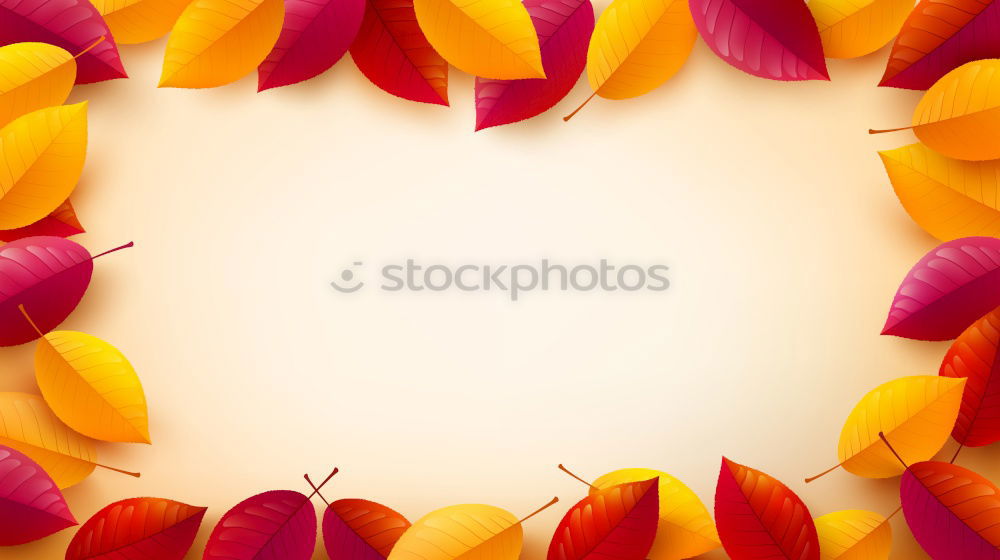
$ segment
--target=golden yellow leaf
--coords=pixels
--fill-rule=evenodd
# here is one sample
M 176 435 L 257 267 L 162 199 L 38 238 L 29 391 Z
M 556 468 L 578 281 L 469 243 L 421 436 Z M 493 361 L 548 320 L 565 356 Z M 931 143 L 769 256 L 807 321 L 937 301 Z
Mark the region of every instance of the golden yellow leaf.
M 150 443 L 146 399 L 139 379 L 130 363 L 117 349 L 100 339 L 84 333 L 69 331 L 53 331 L 41 338 L 36 349 L 35 360 L 36 379 L 43 396 L 56 415 L 71 428 L 84 435 L 104 441 Z
M 946 156 L 959 159 L 977 161 L 1000 159 L 1000 59 L 988 59 L 967 63 L 946 74 L 926 92 L 916 108 L 913 119 L 913 129 L 918 138 L 930 148 Z
M 849 472 L 868 478 L 887 478 L 903 474 L 904 467 L 877 434 L 882 433 L 907 464 L 928 460 L 938 452 L 947 440 L 957 417 L 966 379 L 935 376 L 911 376 L 890 381 L 869 392 L 856 406 L 846 421 L 841 434 L 838 450 L 840 465 Z
M 85 160 L 87 144 L 87 102 L 78 104 L 41 109 L 18 118 L 0 130 L 0 229 L 13 229 L 28 225 L 46 216 L 67 199 L 79 180 Z
M 519 0 L 414 0 L 414 8 L 419 26 L 434 49 L 448 62 L 462 71 L 484 78 L 508 80 L 545 77 L 537 34 L 527 10 Z
M 24 393 L 2 392 L 0 396 L 0 444 L 16 449 L 33 459 L 49 474 L 61 489 L 77 484 L 92 473 L 96 465 L 96 450 L 93 441 L 73 431 L 62 423 L 52 412 L 41 397 Z
M 807 5 L 815 18 L 822 42 L 825 56 L 829 58 L 854 58 L 869 54 L 883 47 L 898 34 L 904 22 L 914 6 L 914 0 L 810 0 Z
M 663 471 L 639 468 L 631 468 L 614 471 L 604 475 L 593 482 L 590 494 L 610 487 L 630 482 L 639 482 L 659 478 L 659 519 L 656 538 L 647 556 L 651 560 L 680 560 L 698 556 L 721 546 L 716 528 L 711 516 L 696 494 L 681 481 Z
M 104 18 L 117 44 L 136 44 L 155 40 L 167 34 L 191 0 L 90 0 Z
M 892 535 L 891 526 L 886 518 L 876 513 L 860 510 L 846 510 L 827 514 L 817 518 L 815 523 L 820 543 L 821 560 L 888 560 L 891 551 Z
M 276 42 L 282 27 L 284 16 L 284 0 L 194 0 L 182 13 L 169 36 L 159 87 L 202 88 L 221 86 L 237 80 L 253 71 L 267 56 Z
M 609 99 L 625 99 L 645 94 L 661 85 L 677 73 L 689 56 L 698 35 L 687 0 L 614 0 L 598 19 L 589 45 L 587 59 L 587 73 L 590 86 L 598 96 Z
M 958 160 L 943 156 L 918 143 L 891 150 L 879 152 L 895 191 L 903 206 L 916 223 L 933 236 L 943 241 L 972 236 L 1000 237 L 1000 160 L 977 162 Z
M 513 514 L 497 507 L 487 505 L 468 504 L 446 507 L 432 512 L 417 521 L 405 531 L 391 551 L 387 560 L 518 560 L 523 542 L 523 533 L 521 523 Z
M 67 98 L 74 84 L 76 77 L 76 61 L 70 53 L 59 47 L 45 43 L 33 42 L 22 42 L 0 47 L 0 126 L 6 125 L 19 116 L 44 108 L 62 104 Z

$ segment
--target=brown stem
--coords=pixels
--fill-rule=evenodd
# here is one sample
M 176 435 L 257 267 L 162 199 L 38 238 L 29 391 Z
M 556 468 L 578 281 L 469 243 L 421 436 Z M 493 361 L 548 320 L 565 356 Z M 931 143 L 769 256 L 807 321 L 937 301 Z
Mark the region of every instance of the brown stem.
M 541 512 L 555 504 L 559 501 L 559 497 L 554 497 L 550 502 L 520 520 L 519 523 L 523 523 Z
M 897 509 L 893 511 L 890 515 L 886 517 L 886 523 L 890 520 L 903 509 L 901 504 Z
M 75 59 L 80 57 L 98 45 L 106 40 L 106 36 L 100 36 L 97 40 L 87 47 L 81 51 L 73 57 Z
M 134 242 L 129 242 L 125 244 L 96 255 L 92 257 L 92 260 L 100 257 L 106 255 L 128 248 L 134 247 Z
M 889 442 L 884 433 L 880 431 L 878 434 L 879 438 L 884 442 L 891 452 L 899 461 L 903 465 L 904 469 L 908 469 L 908 465 L 906 463 L 896 451 L 893 447 Z
M 19 304 L 18 307 L 22 314 L 31 326 L 39 336 L 39 337 L 43 337 L 44 335 L 37 325 L 31 318 L 27 312 L 23 304 Z
M 962 450 L 964 448 L 964 444 L 959 443 L 961 444 L 959 446 L 956 450 L 950 461 L 951 464 L 954 464 L 959 454 Z
M 141 478 L 141 473 L 128 471 L 112 467 L 97 463 L 93 463 L 98 467 L 111 471 L 130 476 L 137 478 Z
M 869 129 L 869 134 L 879 134 L 895 132 L 913 129 L 915 126 L 908 126 L 904 127 L 889 129 Z
M 564 122 L 567 122 L 574 116 L 590 102 L 597 94 L 596 92 L 592 93 L 580 106 L 568 115 L 563 118 Z
M 590 483 L 578 476 L 566 468 L 563 464 L 559 464 L 558 468 L 567 474 L 571 477 L 577 480 L 595 490 L 600 490 L 596 487 Z
M 318 495 L 325 504 L 330 508 L 331 505 L 321 493 L 319 488 L 314 484 L 309 475 L 310 474 L 305 474 L 304 477 L 305 479 L 314 491 L 314 495 Z
M 817 475 L 805 479 L 805 483 L 810 483 L 834 471 L 842 466 L 842 464 L 838 464 Z

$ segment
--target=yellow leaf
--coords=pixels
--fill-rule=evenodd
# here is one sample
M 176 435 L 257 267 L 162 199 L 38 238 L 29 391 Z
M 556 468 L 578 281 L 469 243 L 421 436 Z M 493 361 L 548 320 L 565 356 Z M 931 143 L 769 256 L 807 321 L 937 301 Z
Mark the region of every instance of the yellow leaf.
M 63 422 L 81 434 L 104 441 L 150 443 L 146 400 L 140 381 L 128 360 L 113 346 L 88 334 L 69 331 L 53 331 L 40 339 L 35 356 L 36 379 L 43 396 L 54 412 Z
M 604 475 L 593 482 L 590 493 L 592 494 L 610 487 L 630 482 L 640 482 L 659 477 L 659 519 L 656 538 L 647 556 L 651 560 L 680 560 L 698 556 L 721 546 L 716 528 L 711 516 L 696 494 L 682 482 L 665 472 L 649 469 L 631 468 L 614 471 Z
M 817 518 L 815 522 L 820 544 L 821 560 L 888 560 L 891 551 L 892 533 L 891 526 L 886 518 L 876 513 L 860 510 L 846 510 L 827 514 Z
M 76 77 L 76 61 L 70 53 L 59 47 L 44 43 L 32 42 L 23 42 L 8 45 L 0 48 L 0 127 L 20 116 L 44 108 L 62 104 L 67 98 L 74 84 Z
M 0 229 L 14 229 L 34 223 L 49 214 L 67 199 L 79 180 L 85 160 L 87 144 L 87 102 L 78 104 L 41 109 L 18 118 L 0 130 Z
M 892 150 L 879 152 L 898 198 L 913 220 L 931 235 L 943 241 L 972 236 L 1000 237 L 1000 161 L 973 162 L 947 158 L 918 143 Z
M 167 34 L 191 0 L 90 0 L 104 18 L 117 44 L 135 44 L 147 42 L 157 39 Z
M 609 99 L 625 99 L 645 94 L 661 85 L 677 73 L 687 59 L 696 41 L 697 32 L 687 0 L 614 0 L 598 19 L 589 45 L 587 59 L 587 73 L 590 86 L 598 96 Z
M 891 445 L 907 464 L 928 460 L 936 454 L 947 440 L 957 417 L 966 379 L 935 376 L 911 376 L 890 381 L 869 392 L 856 406 L 846 421 L 841 434 L 838 452 L 840 463 L 847 471 L 868 478 L 886 478 L 901 475 L 905 468 L 880 438 L 878 432 L 883 432 Z
M 49 474 L 61 489 L 77 484 L 92 473 L 96 465 L 96 450 L 93 441 L 73 431 L 60 422 L 40 397 L 24 393 L 4 392 L 0 394 L 0 444 L 16 449 L 33 459 Z
M 414 8 L 419 26 L 435 50 L 447 61 L 460 70 L 479 77 L 506 80 L 545 77 L 537 35 L 528 11 L 519 0 L 414 0 Z
M 914 0 L 810 0 L 807 4 L 815 18 L 821 38 L 825 56 L 829 58 L 854 58 L 869 54 L 883 47 L 897 35 L 914 5 Z
M 284 0 L 194 0 L 182 13 L 169 37 L 159 87 L 202 88 L 221 86 L 237 80 L 253 71 L 267 56 L 276 42 L 282 27 L 284 15 Z
M 517 560 L 521 552 L 523 537 L 521 522 L 506 510 L 487 505 L 469 504 L 446 507 L 432 512 L 420 519 L 405 531 L 390 553 L 388 560 Z
M 930 148 L 946 156 L 959 159 L 976 161 L 1000 159 L 1000 59 L 989 59 L 967 63 L 946 74 L 926 92 L 916 108 L 913 119 L 913 129 L 918 138 Z

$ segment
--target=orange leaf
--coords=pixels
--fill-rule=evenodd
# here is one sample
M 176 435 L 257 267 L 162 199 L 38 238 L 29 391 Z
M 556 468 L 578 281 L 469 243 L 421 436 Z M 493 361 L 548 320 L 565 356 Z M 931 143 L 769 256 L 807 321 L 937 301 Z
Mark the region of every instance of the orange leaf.
M 644 560 L 652 545 L 657 531 L 659 507 L 658 478 L 649 480 L 622 484 L 592 493 L 568 511 L 557 528 L 548 552 L 548 560 L 594 560 L 603 559 L 626 560 Z

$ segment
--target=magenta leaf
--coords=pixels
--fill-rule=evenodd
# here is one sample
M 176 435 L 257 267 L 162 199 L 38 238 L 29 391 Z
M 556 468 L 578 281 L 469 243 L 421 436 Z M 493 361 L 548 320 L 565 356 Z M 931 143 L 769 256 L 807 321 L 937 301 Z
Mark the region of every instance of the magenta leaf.
M 285 0 L 285 19 L 277 43 L 258 69 L 258 91 L 294 84 L 314 77 L 330 68 L 345 54 L 357 35 L 365 12 L 365 0 Z
M 708 45 L 718 56 L 731 65 L 752 75 L 781 81 L 814 80 L 829 80 L 817 24 L 803 0 L 690 0 L 690 8 L 698 30 Z
M 943 243 L 925 255 L 907 274 L 894 297 L 882 334 L 921 340 L 949 340 L 955 338 L 975 321 L 1000 304 L 1000 239 L 988 237 L 966 237 Z
M 995 485 L 977 473 L 953 464 L 934 461 L 912 464 L 903 474 L 900 493 L 904 515 L 913 535 L 924 550 L 935 560 L 1000 560 L 1000 493 Z
M 312 558 L 318 531 L 316 513 L 308 497 L 298 492 L 286 490 L 277 490 L 256 495 L 238 504 L 222 517 L 211 534 L 203 558 L 205 560 L 308 560 Z
M 20 42 L 35 41 L 56 45 L 75 55 L 86 52 L 79 57 L 76 84 L 83 84 L 127 77 L 115 42 L 103 18 L 88 0 L 0 0 L 0 46 Z
M 539 115 L 558 103 L 575 85 L 586 64 L 588 46 L 595 24 L 593 7 L 589 0 L 524 0 L 524 4 L 530 14 L 538 36 L 547 79 L 498 80 L 477 78 L 475 86 L 476 108 L 476 130 L 516 122 Z
M 44 470 L 32 460 L 20 452 L 5 446 L 0 446 L 0 546 L 19 545 L 42 538 L 77 524 L 58 487 Z

